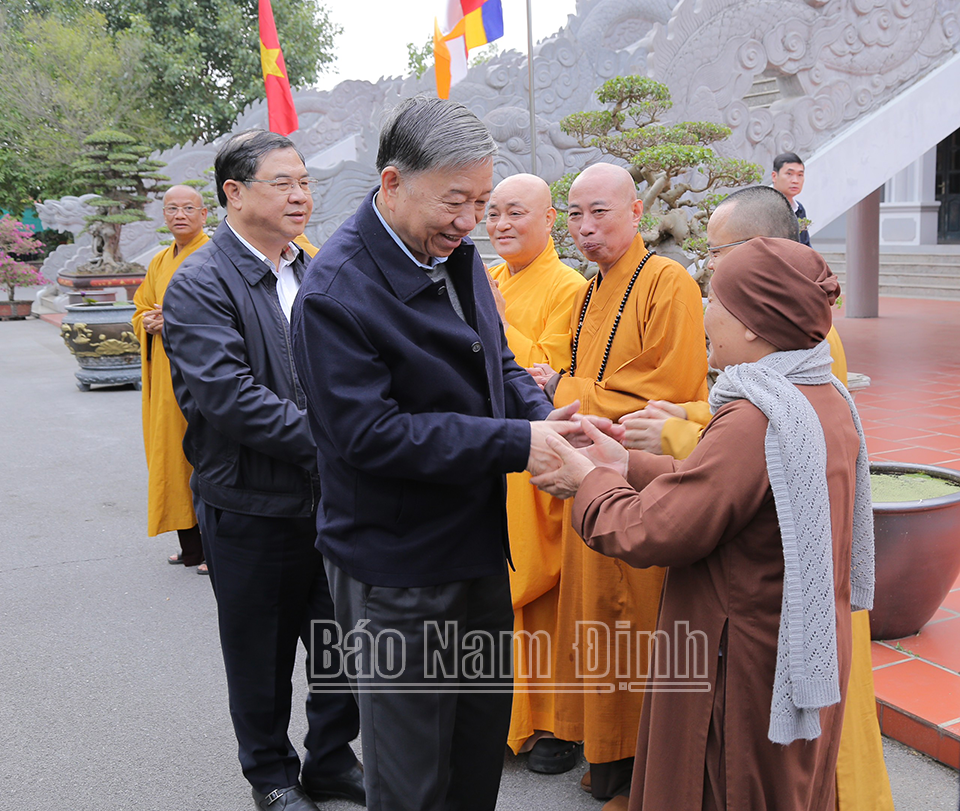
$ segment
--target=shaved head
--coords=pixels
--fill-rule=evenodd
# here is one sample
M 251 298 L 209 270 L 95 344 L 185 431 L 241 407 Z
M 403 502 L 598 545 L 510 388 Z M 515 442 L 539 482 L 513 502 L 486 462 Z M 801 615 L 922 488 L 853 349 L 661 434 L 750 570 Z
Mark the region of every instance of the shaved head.
M 522 173 L 505 178 L 494 190 L 491 197 L 491 203 L 496 200 L 504 204 L 513 199 L 521 201 L 527 205 L 536 207 L 544 210 L 552 206 L 552 196 L 548 184 L 542 179 L 535 175 Z
M 172 234 L 178 250 L 186 246 L 200 234 L 206 222 L 208 211 L 204 204 L 202 196 L 196 189 L 180 184 L 171 187 L 163 196 L 163 212 L 165 224 Z
M 787 198 L 777 190 L 764 186 L 755 186 L 739 190 L 726 197 L 714 211 L 707 224 L 708 259 L 707 267 L 715 272 L 724 255 L 738 244 L 757 237 L 786 239 L 799 243 L 799 230 L 798 221 Z
M 602 188 L 609 199 L 617 198 L 624 201 L 632 202 L 637 199 L 636 186 L 634 179 L 627 170 L 622 167 L 607 163 L 598 163 L 586 168 L 573 182 L 570 191 L 571 196 L 578 187 Z
M 568 228 L 580 252 L 589 260 L 597 263 L 602 276 L 628 251 L 637 236 L 644 205 L 637 197 L 635 180 L 626 169 L 612 164 L 600 163 L 586 168 L 572 183 L 568 197 Z
M 506 262 L 511 274 L 518 272 L 535 260 L 546 248 L 551 239 L 550 234 L 556 215 L 549 186 L 539 177 L 529 174 L 517 174 L 505 179 L 494 189 L 488 205 L 486 222 L 488 234 L 496 251 Z
M 163 197 L 163 203 L 166 204 L 169 198 L 175 197 L 180 198 L 188 197 L 192 198 L 192 204 L 201 207 L 204 205 L 202 195 L 195 189 L 186 185 L 179 184 L 171 187 L 166 191 Z
M 799 227 L 797 218 L 786 197 L 775 189 L 765 186 L 754 186 L 733 193 L 724 199 L 716 209 L 715 214 L 722 213 L 728 234 L 733 236 L 730 241 L 762 237 L 787 239 L 799 242 Z

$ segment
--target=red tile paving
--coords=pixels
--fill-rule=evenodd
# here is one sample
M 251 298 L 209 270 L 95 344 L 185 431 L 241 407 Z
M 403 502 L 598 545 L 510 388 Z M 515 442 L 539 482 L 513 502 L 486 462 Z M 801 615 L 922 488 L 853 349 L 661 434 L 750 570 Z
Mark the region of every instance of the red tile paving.
M 871 385 L 855 397 L 873 460 L 932 464 L 960 470 L 960 302 L 881 298 L 878 319 L 847 319 L 841 309 L 834 321 L 845 347 L 849 370 L 870 376 Z M 960 579 L 931 620 L 916 636 L 871 644 L 879 716 L 882 732 L 955 768 L 960 768 Z

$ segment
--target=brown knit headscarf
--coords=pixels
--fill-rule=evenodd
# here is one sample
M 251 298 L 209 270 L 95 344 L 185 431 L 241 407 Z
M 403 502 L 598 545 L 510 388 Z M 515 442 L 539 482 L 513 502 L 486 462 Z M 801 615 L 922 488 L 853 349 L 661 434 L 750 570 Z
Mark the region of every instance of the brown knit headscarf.
M 823 341 L 832 325 L 832 306 L 840 292 L 839 282 L 819 253 L 809 247 L 790 240 L 773 238 L 754 238 L 736 247 L 727 254 L 711 279 L 711 290 L 722 306 L 754 333 L 781 350 L 810 349 Z

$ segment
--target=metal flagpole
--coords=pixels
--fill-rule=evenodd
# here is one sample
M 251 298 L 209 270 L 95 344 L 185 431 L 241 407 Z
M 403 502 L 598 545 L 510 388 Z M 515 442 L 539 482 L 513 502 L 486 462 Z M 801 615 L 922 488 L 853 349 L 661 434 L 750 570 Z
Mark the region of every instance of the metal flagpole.
M 528 51 L 528 71 L 529 99 L 531 142 L 530 148 L 531 152 L 531 174 L 537 174 L 536 157 L 536 144 L 537 136 L 535 106 L 533 55 L 532 16 L 531 0 L 527 0 L 527 29 Z

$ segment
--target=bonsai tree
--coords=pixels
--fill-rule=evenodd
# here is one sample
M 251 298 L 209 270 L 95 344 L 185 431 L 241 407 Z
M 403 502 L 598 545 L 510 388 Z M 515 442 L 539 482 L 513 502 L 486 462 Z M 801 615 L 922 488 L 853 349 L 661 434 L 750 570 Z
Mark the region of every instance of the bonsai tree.
M 561 120 L 561 128 L 585 147 L 594 147 L 623 163 L 639 185 L 644 208 L 640 231 L 646 244 L 687 264 L 691 258 L 703 259 L 707 256 L 705 230 L 710 214 L 725 195 L 719 190 L 758 183 L 762 177 L 762 167 L 742 160 L 719 156 L 711 147 L 731 135 L 730 128 L 706 122 L 663 123 L 661 119 L 672 106 L 668 87 L 644 76 L 628 75 L 607 80 L 596 92 L 597 100 L 608 109 L 574 113 Z M 562 257 L 576 257 L 566 229 L 566 194 L 575 175 L 568 175 L 553 185 L 554 204 L 560 213 L 553 230 Z M 702 285 L 706 282 L 704 265 L 696 275 Z
M 22 257 L 35 254 L 42 250 L 43 246 L 39 240 L 33 238 L 33 229 L 8 215 L 3 215 L 0 219 L 0 285 L 6 287 L 9 302 L 14 301 L 15 287 L 30 287 L 48 283 L 38 269 L 22 260 Z
M 94 259 L 87 266 L 99 273 L 120 273 L 143 269 L 124 262 L 120 250 L 119 242 L 123 224 L 150 219 L 143 211 L 150 194 L 163 192 L 167 188 L 162 182 L 169 179 L 157 171 L 165 164 L 148 157 L 152 150 L 125 133 L 104 129 L 85 138 L 86 154 L 72 166 L 84 185 L 99 196 L 87 201 L 97 212 L 86 219 L 87 230 L 93 238 Z

